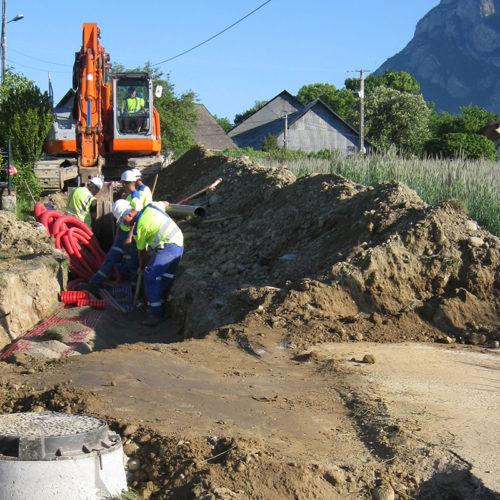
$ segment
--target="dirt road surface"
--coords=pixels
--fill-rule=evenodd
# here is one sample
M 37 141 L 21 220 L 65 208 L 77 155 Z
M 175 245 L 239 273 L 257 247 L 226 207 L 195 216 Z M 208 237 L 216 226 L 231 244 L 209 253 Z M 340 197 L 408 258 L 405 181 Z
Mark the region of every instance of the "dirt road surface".
M 215 498 L 369 498 L 381 488 L 390 488 L 398 498 L 495 498 L 500 487 L 498 410 L 500 406 L 500 358 L 497 351 L 466 347 L 416 344 L 325 343 L 303 351 L 287 346 L 271 330 L 263 336 L 254 354 L 215 336 L 181 341 L 175 324 L 159 333 L 144 335 L 132 312 L 127 335 L 135 334 L 141 342 L 119 344 L 124 325 L 111 315 L 103 317 L 97 330 L 103 342 L 116 347 L 39 366 L 30 361 L 2 373 L 2 409 L 11 411 L 51 409 L 55 411 L 76 411 L 103 417 L 122 433 L 126 451 L 140 460 L 148 480 L 141 491 L 155 498 L 193 498 L 211 494 Z

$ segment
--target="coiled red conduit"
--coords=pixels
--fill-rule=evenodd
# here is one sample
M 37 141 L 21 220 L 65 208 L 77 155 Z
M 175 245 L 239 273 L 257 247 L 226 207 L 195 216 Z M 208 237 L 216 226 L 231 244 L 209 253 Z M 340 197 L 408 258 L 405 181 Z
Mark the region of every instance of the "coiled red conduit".
M 92 276 L 100 267 L 105 257 L 105 255 L 90 227 L 76 217 L 64 214 L 56 210 L 49 210 L 40 202 L 36 202 L 34 209 L 35 219 L 44 225 L 49 236 L 54 236 L 54 242 L 57 249 L 63 250 L 68 257 L 70 266 L 70 271 L 75 279 L 68 284 L 68 290 L 74 290 L 80 282 L 88 282 Z M 103 285 L 112 286 L 119 282 L 119 276 L 115 267 L 115 272 L 118 277 L 114 283 L 106 282 Z

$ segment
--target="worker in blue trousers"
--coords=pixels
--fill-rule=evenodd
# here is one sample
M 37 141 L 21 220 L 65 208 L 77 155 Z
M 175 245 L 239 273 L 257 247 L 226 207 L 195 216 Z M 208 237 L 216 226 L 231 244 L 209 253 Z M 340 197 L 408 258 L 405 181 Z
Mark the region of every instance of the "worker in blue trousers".
M 138 211 L 143 208 L 141 198 L 136 188 L 136 174 L 129 170 L 122 172 L 121 181 L 127 198 L 118 200 L 114 203 L 112 211 L 117 221 L 117 230 L 115 238 L 111 248 L 108 252 L 103 263 L 98 270 L 91 278 L 88 284 L 81 285 L 80 288 L 89 290 L 91 292 L 98 295 L 98 289 L 102 286 L 103 282 L 111 276 L 115 266 L 120 268 L 121 281 L 129 281 L 134 288 L 137 282 L 138 254 L 136 244 L 132 237 L 131 228 L 123 224 L 118 214 L 122 214 L 122 206 L 130 206 Z
M 166 212 L 169 203 L 165 201 L 151 203 L 139 211 L 133 209 L 131 205 L 116 207 L 123 211 L 116 214 L 125 225 L 133 228 L 133 238 L 137 246 L 139 262 L 138 273 L 144 276 L 144 285 L 146 298 L 148 302 L 148 318 L 142 322 L 147 326 L 155 326 L 161 322 L 164 316 L 164 304 L 168 290 L 173 280 L 183 254 L 183 235 L 181 230 Z M 146 266 L 147 247 L 154 253 Z

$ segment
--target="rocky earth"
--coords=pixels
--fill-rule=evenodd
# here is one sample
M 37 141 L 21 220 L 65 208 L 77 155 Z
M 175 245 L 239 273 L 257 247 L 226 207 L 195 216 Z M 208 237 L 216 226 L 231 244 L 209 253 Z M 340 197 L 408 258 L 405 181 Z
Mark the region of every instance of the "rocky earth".
M 64 254 L 55 248 L 42 225 L 35 222 L 25 222 L 18 220 L 14 213 L 0 210 L 0 348 L 9 344 L 55 310 L 59 305 L 59 294 L 67 282 L 67 260 Z
M 376 70 L 375 74 L 380 74 L 387 70 L 406 71 L 418 80 L 425 100 L 434 102 L 437 110 L 445 110 L 453 114 L 458 113 L 460 107 L 470 104 L 477 105 L 495 113 L 500 113 L 500 59 L 498 55 L 500 47 L 500 2 L 496 0 L 441 0 L 440 4 L 424 16 L 418 23 L 413 38 L 403 50 L 386 61 Z
M 405 340 L 459 342 L 486 344 L 499 340 L 499 299 L 500 241 L 466 216 L 458 204 L 452 201 L 433 207 L 426 205 L 415 192 L 398 183 L 384 183 L 375 188 L 360 186 L 336 175 L 314 175 L 296 179 L 285 167 L 277 170 L 253 164 L 243 159 L 231 162 L 196 148 L 168 168 L 159 178 L 157 196 L 174 202 L 210 184 L 219 177 L 223 179 L 220 187 L 203 202 L 210 217 L 181 224 L 185 235 L 187 251 L 170 297 L 172 316 L 183 325 L 185 336 L 200 336 L 221 325 L 229 336 L 236 333 L 229 325 L 234 322 L 266 325 L 282 330 L 290 342 L 303 346 L 324 341 L 363 340 L 393 342 Z
M 140 310 L 121 315 L 107 309 L 99 321 L 87 355 L 48 359 L 38 353 L 17 351 L 0 366 L 0 411 L 4 413 L 49 410 L 102 416 L 121 435 L 128 460 L 128 482 L 140 498 L 259 499 L 282 498 L 400 498 L 499 498 L 500 487 L 496 451 L 498 396 L 498 342 L 500 338 L 500 240 L 477 225 L 453 200 L 431 208 L 403 184 L 386 183 L 371 189 L 335 175 L 313 175 L 296 179 L 285 166 L 274 170 L 244 159 L 232 160 L 196 147 L 148 182 L 155 185 L 154 199 L 176 203 L 221 178 L 217 188 L 187 202 L 205 207 L 207 217 L 178 220 L 185 236 L 185 254 L 168 298 L 169 321 L 144 332 Z M 0 240 L 3 262 L 22 276 L 26 263 L 21 254 L 61 258 L 36 224 L 22 222 L 0 212 Z M 33 274 L 31 290 L 25 288 L 22 294 L 31 298 L 42 280 Z M 56 295 L 66 284 L 55 272 L 51 286 Z M 5 295 L 15 283 L 3 290 L 0 305 L 4 309 L 15 300 Z M 73 318 L 83 320 L 89 308 L 76 308 Z

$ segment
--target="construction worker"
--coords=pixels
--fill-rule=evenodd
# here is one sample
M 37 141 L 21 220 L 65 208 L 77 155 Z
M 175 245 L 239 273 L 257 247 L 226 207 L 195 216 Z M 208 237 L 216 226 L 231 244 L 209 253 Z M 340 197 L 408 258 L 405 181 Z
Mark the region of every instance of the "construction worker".
M 136 183 L 137 175 L 134 170 L 125 170 L 122 174 L 120 179 L 126 196 L 125 199 L 130 202 L 133 208 L 138 211 L 142 209 L 143 207 L 141 196 L 139 192 L 136 188 Z
M 142 177 L 142 172 L 137 168 L 130 170 L 135 174 L 136 178 L 136 190 L 138 191 L 142 201 L 142 206 L 144 207 L 153 201 L 152 197 L 152 193 L 149 187 L 143 182 Z
M 88 284 L 83 284 L 79 287 L 89 291 L 98 296 L 98 290 L 106 279 L 112 275 L 115 266 L 120 266 L 121 280 L 125 281 L 129 280 L 133 288 L 136 284 L 137 278 L 137 271 L 139 263 L 137 249 L 134 240 L 127 246 L 126 241 L 129 236 L 130 228 L 122 224 L 122 213 L 132 206 L 129 200 L 122 199 L 115 201 L 112 208 L 112 212 L 117 222 L 117 229 L 114 241 L 103 262 L 99 269 L 91 278 Z M 121 229 L 126 227 L 126 230 Z
M 138 254 L 136 246 L 132 236 L 131 228 L 123 224 L 120 219 L 121 207 L 129 205 L 138 211 L 143 208 L 141 199 L 139 193 L 136 189 L 136 174 L 130 170 L 125 170 L 121 176 L 121 181 L 126 198 L 118 200 L 113 205 L 112 211 L 117 221 L 118 226 L 113 244 L 111 248 L 106 255 L 103 263 L 98 270 L 91 278 L 88 284 L 81 287 L 90 291 L 95 294 L 98 294 L 98 289 L 107 278 L 112 275 L 113 270 L 115 266 L 120 267 L 121 281 L 129 281 L 132 287 L 135 287 L 137 282 Z
M 139 266 L 138 273 L 144 276 L 144 284 L 149 316 L 142 324 L 148 326 L 155 326 L 163 320 L 163 306 L 168 289 L 171 284 L 183 253 L 183 234 L 179 227 L 166 213 L 169 203 L 165 201 L 153 202 L 140 211 L 134 210 L 131 206 L 127 207 L 123 205 L 119 220 L 129 227 L 134 227 L 133 236 L 137 246 L 139 259 Z M 153 251 L 153 256 L 146 267 L 146 247 Z
M 88 187 L 84 186 L 81 186 L 72 190 L 69 197 L 67 206 L 65 210 L 65 214 L 74 216 L 85 222 L 90 227 L 96 216 L 96 210 L 97 202 L 95 197 L 102 188 L 104 183 L 102 177 L 92 177 L 89 181 Z
M 129 87 L 127 98 L 122 103 L 121 110 L 125 130 L 130 130 L 132 129 L 137 132 L 141 131 L 144 119 L 144 111 L 145 99 L 136 95 L 136 89 L 133 87 Z

